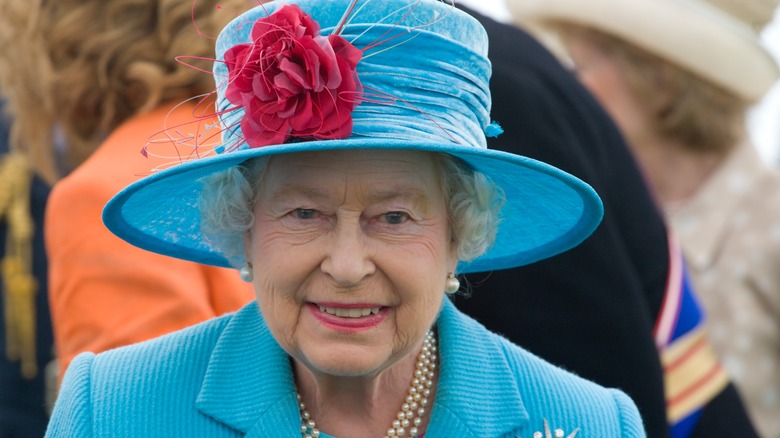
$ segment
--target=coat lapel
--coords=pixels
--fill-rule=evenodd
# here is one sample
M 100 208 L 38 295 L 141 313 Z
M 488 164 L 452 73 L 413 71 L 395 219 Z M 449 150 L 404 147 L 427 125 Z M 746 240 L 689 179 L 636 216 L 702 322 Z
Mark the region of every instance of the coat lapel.
M 425 437 L 491 437 L 514 436 L 528 423 L 529 417 L 519 393 L 516 370 L 511 368 L 497 339 L 475 321 L 458 311 L 448 298 L 446 299 L 437 322 L 439 340 L 440 376 L 433 409 L 431 423 Z
M 251 436 L 295 436 L 300 433 L 299 427 L 300 423 L 292 373 L 287 354 L 279 347 L 263 321 L 257 304 L 253 302 L 237 312 L 225 328 L 212 351 L 211 356 L 196 404 L 199 411 L 232 428 Z

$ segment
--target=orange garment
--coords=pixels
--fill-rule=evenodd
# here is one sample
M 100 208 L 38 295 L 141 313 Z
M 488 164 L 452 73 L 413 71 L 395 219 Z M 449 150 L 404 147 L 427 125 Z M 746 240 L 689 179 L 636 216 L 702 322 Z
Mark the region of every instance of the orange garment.
M 83 351 L 97 352 L 149 339 L 240 308 L 254 297 L 251 285 L 242 281 L 235 270 L 206 266 L 152 253 L 135 247 L 114 236 L 102 223 L 101 215 L 103 207 L 110 198 L 128 184 L 146 174 L 163 160 L 145 157 L 139 152 L 152 135 L 165 126 L 174 126 L 191 120 L 193 110 L 179 108 L 169 116 L 172 106 L 165 106 L 127 121 L 115 130 L 89 159 L 54 187 L 48 202 L 45 218 L 45 234 L 49 265 L 49 294 L 60 380 L 73 357 Z

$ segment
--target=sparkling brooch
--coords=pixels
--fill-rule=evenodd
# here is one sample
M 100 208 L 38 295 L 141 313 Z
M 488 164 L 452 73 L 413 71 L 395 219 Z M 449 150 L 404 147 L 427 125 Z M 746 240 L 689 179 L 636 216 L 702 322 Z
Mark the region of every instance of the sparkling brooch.
M 533 438 L 575 438 L 581 429 L 577 428 L 570 433 L 569 435 L 565 435 L 564 430 L 559 428 L 552 431 L 551 430 L 548 422 L 545 418 L 544 423 L 544 432 L 537 431 L 533 433 Z M 519 436 L 515 438 L 523 438 Z

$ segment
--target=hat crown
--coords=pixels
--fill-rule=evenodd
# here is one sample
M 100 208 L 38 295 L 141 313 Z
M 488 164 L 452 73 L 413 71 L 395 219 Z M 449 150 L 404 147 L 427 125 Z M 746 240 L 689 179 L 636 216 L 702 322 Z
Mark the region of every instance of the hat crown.
M 368 138 L 453 143 L 464 146 L 486 148 L 485 130 L 490 126 L 490 103 L 489 80 L 491 69 L 487 56 L 487 35 L 477 21 L 451 5 L 433 0 L 333 0 L 326 2 L 315 0 L 298 0 L 294 4 L 310 17 L 322 38 L 337 34 L 363 53 L 355 71 L 364 93 L 359 97 L 336 90 L 324 99 L 354 99 L 358 101 L 350 115 L 352 125 L 346 136 L 329 138 L 295 135 L 277 143 L 339 138 L 362 139 Z M 242 104 L 228 97 L 232 78 L 226 62 L 216 62 L 213 67 L 217 84 L 217 108 L 222 114 L 222 123 L 230 128 L 223 130 L 223 150 L 228 152 L 256 146 L 246 141 L 247 131 L 253 127 L 263 130 L 281 118 L 289 117 L 288 105 L 276 113 L 265 110 L 274 106 L 278 100 L 272 96 L 259 104 Z M 225 61 L 227 52 L 236 46 L 256 45 L 251 50 L 259 54 L 278 46 L 272 41 L 253 40 L 253 26 L 280 12 L 287 3 L 279 1 L 258 6 L 230 23 L 220 34 L 216 43 L 218 59 Z M 252 75 L 264 74 L 265 83 L 274 82 L 282 73 L 265 74 L 277 68 L 253 65 L 245 69 Z M 255 87 L 248 87 L 243 100 L 255 99 Z M 317 99 L 304 90 L 297 99 Z M 278 54 L 258 55 L 261 59 L 278 59 Z M 315 119 L 316 111 L 326 105 L 314 102 Z
M 716 7 L 759 32 L 773 19 L 775 11 L 780 1 L 776 0 L 707 0 L 705 1 Z

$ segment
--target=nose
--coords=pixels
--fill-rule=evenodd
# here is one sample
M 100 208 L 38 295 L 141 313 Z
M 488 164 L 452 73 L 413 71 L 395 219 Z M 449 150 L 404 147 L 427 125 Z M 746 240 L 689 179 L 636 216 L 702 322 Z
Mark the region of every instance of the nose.
M 339 287 L 349 287 L 354 286 L 375 272 L 376 267 L 373 261 L 370 241 L 363 231 L 359 220 L 353 221 L 340 221 L 332 232 L 331 237 L 325 250 L 326 254 L 321 263 L 321 270 L 332 278 Z

